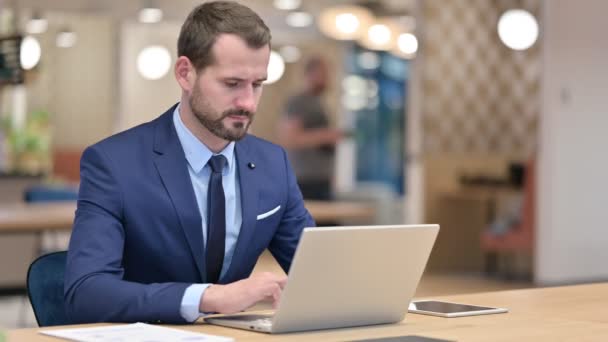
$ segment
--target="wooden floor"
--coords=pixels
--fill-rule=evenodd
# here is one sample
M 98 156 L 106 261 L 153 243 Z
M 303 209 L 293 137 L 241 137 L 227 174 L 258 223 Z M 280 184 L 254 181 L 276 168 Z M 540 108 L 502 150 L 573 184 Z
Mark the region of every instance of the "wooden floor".
M 459 294 L 479 292 L 487 292 L 521 288 L 528 288 L 534 285 L 527 282 L 508 282 L 487 278 L 479 274 L 432 274 L 424 274 L 416 292 L 415 298 L 426 298 L 443 295 Z M 28 301 L 19 296 L 12 296 L 10 297 L 0 297 L 0 329 L 36 327 L 35 319 Z M 283 273 L 279 266 L 269 254 L 264 254 L 258 263 L 254 272 L 265 271 Z M 269 309 L 267 305 L 261 304 L 251 309 Z

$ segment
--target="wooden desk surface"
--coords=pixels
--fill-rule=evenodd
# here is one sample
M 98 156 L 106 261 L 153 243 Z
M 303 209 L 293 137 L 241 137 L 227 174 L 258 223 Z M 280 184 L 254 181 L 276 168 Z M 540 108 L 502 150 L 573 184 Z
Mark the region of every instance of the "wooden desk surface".
M 68 202 L 40 203 L 31 204 L 25 203 L 5 204 L 0 206 L 0 232 L 19 232 L 33 232 L 56 229 L 71 229 L 73 223 L 76 206 L 75 202 Z
M 4 205 L 0 205 L 0 232 L 31 232 L 56 229 L 71 229 L 73 223 L 76 206 L 75 202 L 56 202 L 54 203 L 39 203 L 33 204 L 19 203 Z M 334 221 L 347 220 L 351 221 L 356 220 L 368 223 L 372 221 L 375 214 L 375 210 L 373 206 L 367 204 L 355 202 L 336 202 L 314 201 L 306 201 L 306 206 L 316 221 Z
M 357 202 L 331 201 L 318 201 L 306 200 L 305 205 L 315 220 L 320 223 L 330 221 L 339 221 L 343 220 L 352 221 L 360 221 L 368 224 L 374 220 L 376 211 L 373 205 L 365 203 Z
M 237 341 L 340 341 L 410 335 L 419 335 L 449 340 L 468 341 L 602 341 L 608 340 L 608 283 L 575 286 L 518 290 L 440 297 L 444 300 L 509 308 L 510 313 L 456 318 L 444 318 L 412 314 L 408 314 L 403 322 L 396 324 L 274 335 L 251 332 L 208 325 L 203 323 L 173 327 L 210 334 L 234 337 Z M 8 341 L 56 341 L 58 340 L 38 334 L 39 328 L 8 331 Z M 66 327 L 45 328 L 54 329 Z

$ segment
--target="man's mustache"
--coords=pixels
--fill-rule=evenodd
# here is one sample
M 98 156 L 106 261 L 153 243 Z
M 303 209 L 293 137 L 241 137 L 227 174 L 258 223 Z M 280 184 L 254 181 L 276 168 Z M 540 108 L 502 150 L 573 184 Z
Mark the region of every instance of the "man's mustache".
M 244 116 L 250 119 L 253 114 L 252 112 L 246 110 L 242 110 L 232 109 L 233 110 L 228 110 L 223 113 L 221 119 L 225 118 L 228 116 Z

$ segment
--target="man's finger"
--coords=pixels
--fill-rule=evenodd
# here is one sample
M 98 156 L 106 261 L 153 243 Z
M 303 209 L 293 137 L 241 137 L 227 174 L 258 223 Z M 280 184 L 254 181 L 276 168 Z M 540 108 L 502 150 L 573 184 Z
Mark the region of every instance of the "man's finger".
M 285 289 L 284 288 L 287 283 L 287 279 L 289 278 L 285 277 L 283 277 L 278 280 L 278 283 L 281 289 Z
M 279 304 L 282 292 L 280 289 L 277 289 L 273 294 L 273 305 L 272 305 L 274 309 L 278 309 L 277 308 Z

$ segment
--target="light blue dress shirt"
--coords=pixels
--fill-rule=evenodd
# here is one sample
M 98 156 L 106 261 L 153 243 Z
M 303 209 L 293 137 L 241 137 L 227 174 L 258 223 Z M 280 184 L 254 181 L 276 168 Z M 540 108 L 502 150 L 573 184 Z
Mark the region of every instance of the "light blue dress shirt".
M 179 115 L 179 104 L 173 112 L 173 120 L 179 140 L 184 151 L 188 164 L 188 169 L 195 194 L 202 222 L 203 241 L 206 246 L 207 234 L 207 193 L 211 169 L 207 163 L 214 154 L 201 141 L 196 138 L 184 124 Z M 231 141 L 220 154 L 225 156 L 228 162 L 222 173 L 222 183 L 225 195 L 226 221 L 226 234 L 224 259 L 220 278 L 228 270 L 233 256 L 242 221 L 240 186 L 234 149 L 235 143 Z M 181 302 L 180 313 L 185 320 L 192 322 L 201 316 L 199 309 L 200 301 L 206 288 L 212 284 L 193 284 L 187 288 Z

